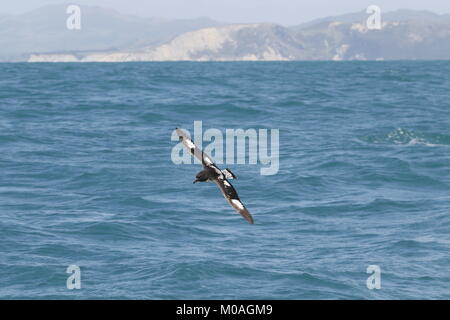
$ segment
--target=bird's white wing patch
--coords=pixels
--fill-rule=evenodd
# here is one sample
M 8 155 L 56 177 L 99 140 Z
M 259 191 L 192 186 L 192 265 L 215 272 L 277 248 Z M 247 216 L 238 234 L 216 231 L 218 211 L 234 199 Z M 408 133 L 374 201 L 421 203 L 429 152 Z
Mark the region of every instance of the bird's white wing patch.
M 243 203 L 242 205 L 241 201 L 234 199 L 232 199 L 231 202 L 238 208 L 240 209 L 238 210 L 243 210 L 244 208 Z
M 195 145 L 191 140 L 187 139 L 186 138 L 185 143 L 186 147 L 190 149 L 197 147 Z
M 226 179 L 237 179 L 236 177 L 230 169 L 225 169 L 221 171 L 224 175 Z

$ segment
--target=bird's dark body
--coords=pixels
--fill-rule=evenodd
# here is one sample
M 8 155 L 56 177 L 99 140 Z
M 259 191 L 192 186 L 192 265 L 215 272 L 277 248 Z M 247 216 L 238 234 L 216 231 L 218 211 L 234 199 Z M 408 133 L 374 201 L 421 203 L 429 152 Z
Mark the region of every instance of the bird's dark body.
M 200 182 L 206 182 L 208 181 L 215 182 L 219 179 L 223 181 L 227 181 L 227 183 L 224 183 L 223 186 L 224 191 L 227 197 L 230 199 L 240 200 L 236 191 L 232 185 L 226 180 L 223 174 L 218 168 L 212 167 L 205 167 L 205 169 L 201 171 L 196 175 L 196 179 L 193 183 Z
M 193 182 L 200 182 L 213 181 L 219 177 L 219 175 L 215 169 L 211 167 L 206 167 L 205 169 L 201 171 L 196 175 L 196 180 Z

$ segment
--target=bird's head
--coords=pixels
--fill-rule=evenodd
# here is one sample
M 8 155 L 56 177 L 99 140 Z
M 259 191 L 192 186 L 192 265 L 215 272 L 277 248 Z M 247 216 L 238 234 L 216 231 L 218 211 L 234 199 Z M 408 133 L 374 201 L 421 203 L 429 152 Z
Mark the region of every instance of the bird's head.
M 207 180 L 208 178 L 208 176 L 206 172 L 204 171 L 199 172 L 196 176 L 196 180 L 192 183 L 196 184 L 194 183 L 198 182 L 203 182 Z

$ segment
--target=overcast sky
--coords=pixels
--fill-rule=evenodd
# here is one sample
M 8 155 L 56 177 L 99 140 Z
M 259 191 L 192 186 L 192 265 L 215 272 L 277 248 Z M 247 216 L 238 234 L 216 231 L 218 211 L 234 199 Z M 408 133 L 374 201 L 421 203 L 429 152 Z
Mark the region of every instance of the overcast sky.
M 375 0 L 371 1 L 361 0 L 252 0 L 76 0 L 72 2 L 65 0 L 22 0 L 18 1 L 0 0 L 0 13 L 22 13 L 49 4 L 67 3 L 97 5 L 103 7 L 116 9 L 120 12 L 144 16 L 174 18 L 193 18 L 203 16 L 226 22 L 274 22 L 286 25 L 304 22 L 317 18 L 364 10 L 369 5 L 378 5 L 384 12 L 402 8 L 421 10 L 428 10 L 438 13 L 450 13 L 450 0 Z

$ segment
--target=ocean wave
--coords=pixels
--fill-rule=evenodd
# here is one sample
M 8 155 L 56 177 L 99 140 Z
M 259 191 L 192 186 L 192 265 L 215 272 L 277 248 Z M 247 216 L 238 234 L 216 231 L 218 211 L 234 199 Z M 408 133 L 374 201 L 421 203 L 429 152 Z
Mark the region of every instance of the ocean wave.
M 267 63 L 225 63 L 37 64 L 2 64 L 0 155 L 0 196 L 1 264 L 0 293 L 1 298 L 178 299 L 204 298 L 209 299 L 329 299 L 448 298 L 449 208 L 449 152 L 448 83 L 450 75 L 440 62 L 338 63 Z M 179 142 L 170 140 L 176 126 L 192 129 L 194 120 L 203 120 L 203 129 L 280 129 L 280 170 L 275 176 L 260 176 L 262 165 L 226 164 L 239 177 L 233 183 L 241 199 L 255 218 L 255 225 L 250 225 L 230 207 L 214 184 L 191 184 L 201 165 L 177 166 L 171 162 L 171 149 Z M 82 271 L 82 290 L 67 291 L 65 270 L 69 264 L 78 264 Z M 369 264 L 379 264 L 382 269 L 382 290 L 368 290 L 366 269 Z M 430 84 L 430 74 L 438 74 L 440 85 Z
M 364 137 L 360 139 L 364 141 L 373 144 L 388 144 L 406 146 L 425 146 L 429 147 L 450 146 L 450 135 L 440 134 L 426 134 L 418 132 L 411 130 L 400 128 L 398 128 L 386 134 L 384 134 Z

